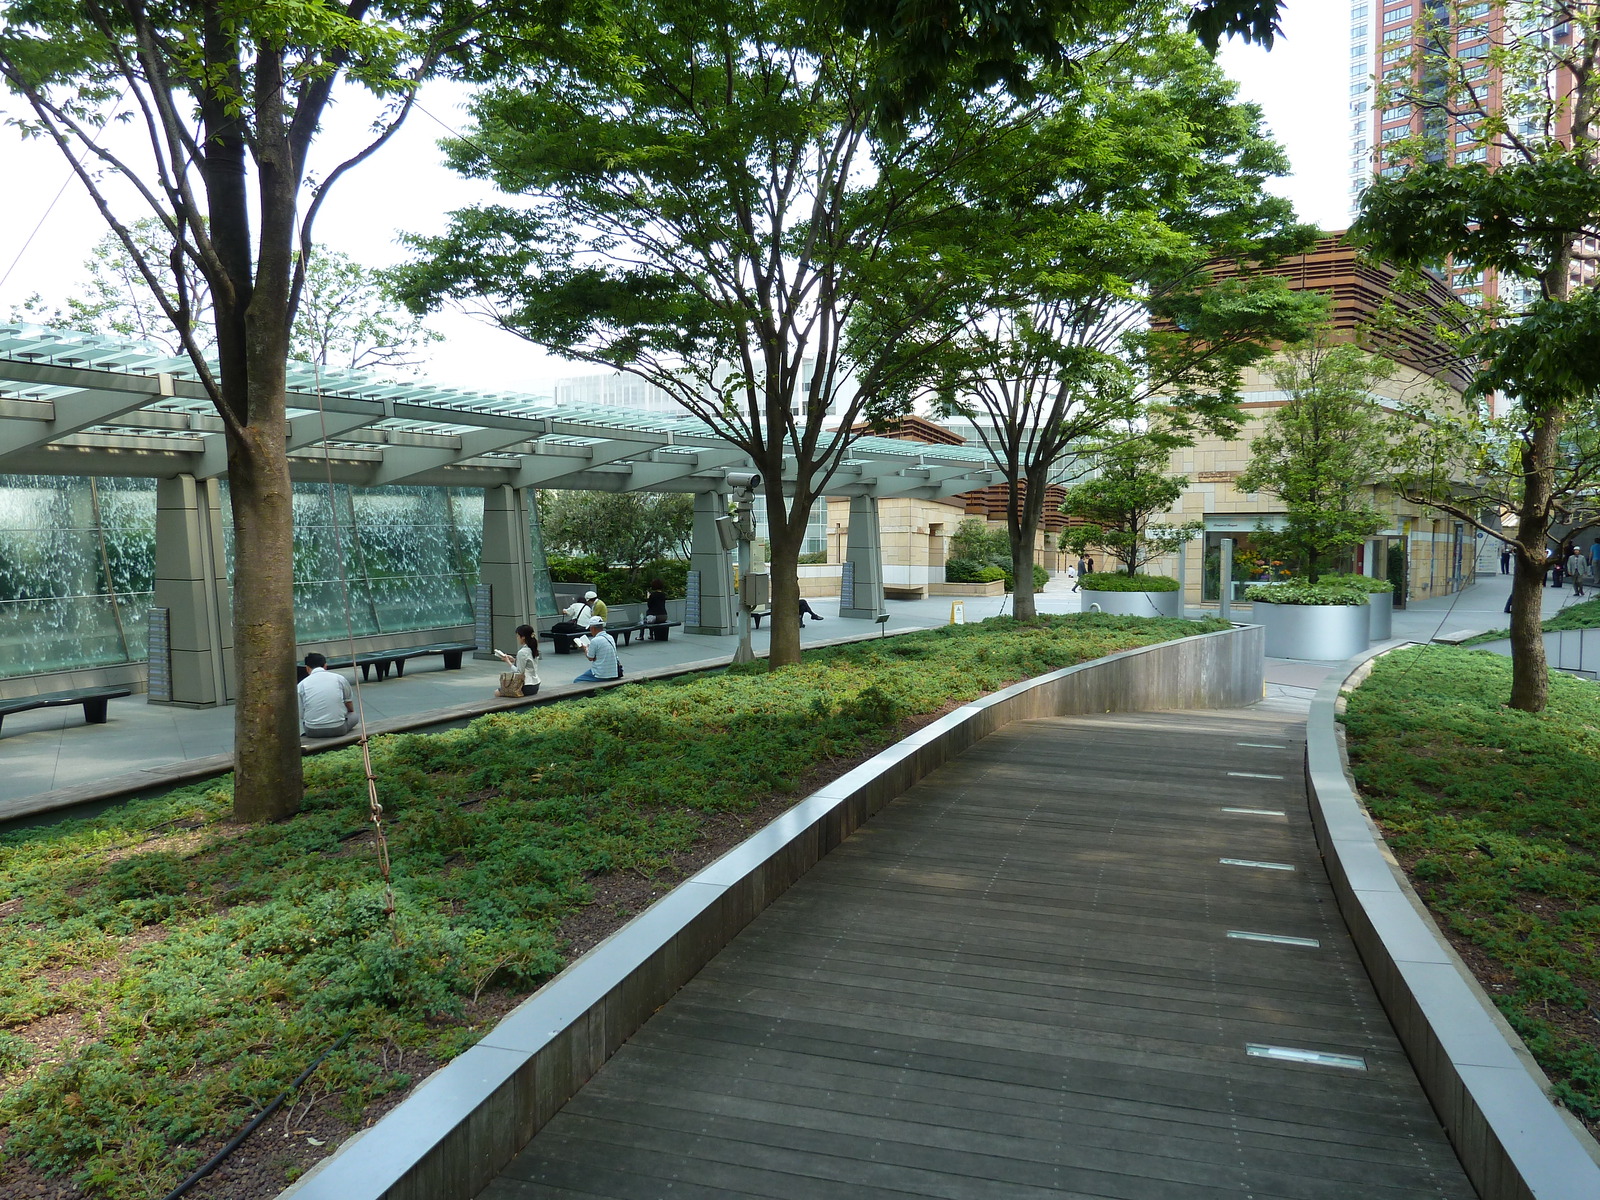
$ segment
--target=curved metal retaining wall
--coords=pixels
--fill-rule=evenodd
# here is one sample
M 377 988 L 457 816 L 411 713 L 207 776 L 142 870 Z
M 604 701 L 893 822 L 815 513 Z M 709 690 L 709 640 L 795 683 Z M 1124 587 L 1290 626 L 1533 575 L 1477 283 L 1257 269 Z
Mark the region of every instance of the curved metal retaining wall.
M 763 909 L 884 805 L 983 737 L 1012 721 L 1096 712 L 1242 706 L 1261 699 L 1264 687 L 1264 635 L 1258 626 L 1240 627 L 1126 652 L 1028 680 L 953 711 L 818 791 L 681 885 L 578 960 L 502 1020 L 482 1041 L 436 1073 L 374 1127 L 355 1137 L 282 1195 L 297 1200 L 471 1200 L 624 1042 Z
M 1367 655 L 1347 677 L 1331 676 L 1313 701 L 1308 722 L 1306 769 L 1313 825 L 1341 911 L 1381 1000 L 1471 1181 L 1485 1200 L 1572 1200 L 1600 1197 L 1600 1149 L 1573 1117 L 1548 1100 L 1549 1082 L 1434 923 L 1357 799 L 1335 728 L 1339 695 L 1359 685 L 1383 650 Z

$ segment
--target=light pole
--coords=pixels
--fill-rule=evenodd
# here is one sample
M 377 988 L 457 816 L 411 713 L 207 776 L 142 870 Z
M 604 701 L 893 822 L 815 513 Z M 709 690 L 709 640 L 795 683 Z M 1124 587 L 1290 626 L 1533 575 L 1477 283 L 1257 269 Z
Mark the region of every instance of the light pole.
M 739 581 L 739 645 L 732 660 L 734 664 L 753 662 L 755 658 L 751 644 L 752 611 L 768 599 L 767 587 L 769 576 L 752 574 L 752 543 L 755 537 L 753 501 L 754 492 L 761 482 L 760 473 L 733 471 L 726 474 L 726 482 L 735 488 L 735 528 L 737 534 Z

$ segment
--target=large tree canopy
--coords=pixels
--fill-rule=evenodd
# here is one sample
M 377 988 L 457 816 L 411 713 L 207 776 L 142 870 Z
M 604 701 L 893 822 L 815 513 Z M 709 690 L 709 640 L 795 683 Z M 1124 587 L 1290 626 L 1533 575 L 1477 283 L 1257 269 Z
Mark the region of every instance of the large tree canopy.
M 1009 146 L 1011 189 L 981 206 L 960 237 L 959 282 L 934 320 L 892 343 L 896 358 L 934 363 L 938 384 L 933 400 L 943 414 L 966 417 L 1012 487 L 1006 511 L 1015 571 L 1023 578 L 1031 562 L 1047 484 L 1063 475 L 1075 451 L 1119 429 L 1138 430 L 1150 400 L 1162 397 L 1166 434 L 1182 436 L 1201 430 L 1226 433 L 1238 424 L 1235 403 L 1242 370 L 1278 341 L 1300 337 L 1323 309 L 1315 293 L 1294 293 L 1275 275 L 1249 273 L 1249 264 L 1302 249 L 1316 232 L 1296 222 L 1288 203 L 1263 191 L 1265 179 L 1288 168 L 1281 151 L 1261 132 L 1259 110 L 1235 102 L 1234 87 L 1186 34 L 1171 26 L 1104 54 L 1089 56 L 1054 82 L 1036 120 Z M 1246 271 L 1220 283 L 1213 279 L 1207 264 L 1221 257 L 1244 263 Z M 1033 616 L 1032 596 L 1018 592 L 1017 616 Z
M 1412 266 L 1496 272 L 1501 297 L 1477 309 L 1461 306 L 1441 330 L 1478 369 L 1470 393 L 1481 400 L 1500 392 L 1508 412 L 1498 422 L 1480 414 L 1423 416 L 1427 436 L 1404 481 L 1411 494 L 1509 542 L 1517 558 L 1512 601 L 1513 707 L 1538 713 L 1546 704 L 1548 673 L 1542 637 L 1542 588 L 1553 522 L 1594 484 L 1593 467 L 1571 468 L 1575 447 L 1592 447 L 1600 409 L 1600 302 L 1592 283 L 1600 237 L 1600 165 L 1595 134 L 1600 13 L 1593 4 L 1509 2 L 1487 48 L 1499 82 L 1490 87 L 1479 60 L 1456 57 L 1451 32 L 1465 17 L 1457 4 L 1431 24 L 1411 63 L 1397 66 L 1382 85 L 1385 104 L 1413 104 L 1422 110 L 1421 135 L 1386 145 L 1391 164 L 1362 196 L 1362 213 L 1351 234 L 1377 256 Z M 1439 463 L 1482 466 L 1505 486 L 1497 504 L 1515 512 L 1517 528 L 1509 538 Z M 1501 161 L 1492 169 L 1479 160 L 1492 144 Z M 1456 445 L 1442 449 L 1438 439 L 1454 430 Z
M 237 548 L 233 596 L 235 680 L 235 813 L 243 820 L 273 819 L 296 811 L 303 789 L 293 680 L 292 505 L 286 450 L 285 379 L 292 331 L 305 287 L 312 224 L 330 185 L 384 142 L 409 110 L 412 90 L 454 45 L 476 12 L 466 0 L 419 0 L 374 8 L 364 0 L 220 0 L 152 7 L 140 1 L 12 0 L 0 28 L 0 76 L 23 106 L 9 121 L 58 145 L 178 337 L 223 421 Z M 392 101 L 368 147 L 315 182 L 308 177 L 308 156 L 341 79 Z M 134 235 L 139 217 L 157 220 L 172 251 L 162 257 Z M 196 332 L 204 325 L 215 333 L 214 360 Z M 107 182 L 114 177 L 136 198 L 126 205 Z M 209 302 L 209 322 L 197 309 Z
M 754 459 L 768 483 L 774 598 L 773 664 L 794 662 L 799 654 L 796 566 L 810 509 L 846 456 L 861 420 L 904 405 L 926 363 L 890 352 L 903 339 L 925 339 L 928 323 L 962 281 L 959 246 L 983 213 L 1034 182 L 1013 170 L 1012 144 L 1038 119 L 1042 102 L 960 85 L 942 89 L 911 137 L 884 137 L 876 123 L 873 97 L 885 51 L 839 28 L 835 13 L 789 0 L 628 0 L 614 5 L 581 56 L 535 55 L 474 102 L 475 129 L 448 148 L 459 170 L 492 180 L 516 202 L 456 213 L 446 236 L 415 240 L 424 257 L 403 274 L 403 288 L 420 308 L 447 300 L 483 307 L 505 327 L 566 356 L 630 371 L 660 386 Z M 1119 37 L 1138 38 L 1169 17 L 1144 3 Z
M 1000 82 L 1017 90 L 1026 90 L 1040 62 L 1065 67 L 1096 30 L 1114 29 L 1123 22 L 1130 5 L 1127 0 L 843 0 L 842 21 L 846 28 L 866 34 L 880 51 L 880 101 L 891 119 L 919 110 L 957 72 L 965 71 L 978 85 Z M 1281 0 L 1201 0 L 1187 9 L 1187 26 L 1213 52 L 1224 36 L 1235 36 L 1271 47 L 1278 29 Z

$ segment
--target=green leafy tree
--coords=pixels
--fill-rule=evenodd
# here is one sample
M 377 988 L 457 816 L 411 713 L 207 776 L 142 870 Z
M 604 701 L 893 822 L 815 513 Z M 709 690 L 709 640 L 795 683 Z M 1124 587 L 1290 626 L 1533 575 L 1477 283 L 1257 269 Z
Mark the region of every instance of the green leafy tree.
M 1069 474 L 1077 446 L 1101 442 L 1109 430 L 1136 427 L 1152 398 L 1161 397 L 1173 433 L 1228 432 L 1237 427 L 1240 374 L 1278 342 L 1300 337 L 1325 309 L 1315 293 L 1291 291 L 1279 277 L 1246 274 L 1217 283 L 1206 268 L 1217 257 L 1250 262 L 1305 248 L 1316 232 L 1295 222 L 1289 203 L 1262 190 L 1267 178 L 1288 169 L 1281 151 L 1261 132 L 1259 110 L 1235 102 L 1235 88 L 1184 33 L 1162 26 L 1080 62 L 1076 71 L 1053 82 L 1038 119 L 1011 148 L 1010 190 L 974 218 L 959 260 L 963 282 L 926 338 L 898 337 L 896 354 L 936 362 L 939 382 L 932 398 L 938 412 L 967 418 L 1010 486 L 1006 517 L 1015 575 L 1027 576 L 1049 484 Z M 1035 616 L 1033 596 L 1018 593 L 1017 618 Z
M 1370 487 L 1385 479 L 1390 457 L 1386 415 L 1370 389 L 1390 376 L 1390 367 L 1352 345 L 1331 343 L 1325 336 L 1285 353 L 1274 366 L 1271 375 L 1288 400 L 1269 417 L 1265 429 L 1253 439 L 1250 465 L 1235 483 L 1240 492 L 1268 492 L 1284 502 L 1285 525 L 1275 530 L 1258 525 L 1254 539 L 1271 553 L 1302 558 L 1309 580 L 1315 584 L 1329 556 L 1354 547 L 1383 528 L 1390 520 L 1370 502 Z
M 888 120 L 899 120 L 918 111 L 953 78 L 963 73 L 982 87 L 998 82 L 1024 94 L 1033 84 L 1038 63 L 1066 66 L 1073 61 L 1083 31 L 1120 26 L 1130 5 L 1123 0 L 845 0 L 840 19 L 847 28 L 867 34 L 880 56 L 878 102 Z M 1203 0 L 1184 9 L 1188 26 L 1212 52 L 1224 36 L 1235 36 L 1271 47 L 1278 31 L 1279 0 Z
M 930 100 L 914 136 L 888 138 L 875 121 L 873 98 L 887 52 L 840 29 L 837 11 L 786 0 L 618 0 L 592 38 L 570 28 L 583 51 L 554 62 L 535 46 L 474 102 L 471 135 L 448 145 L 457 170 L 493 181 L 519 202 L 458 212 L 445 236 L 411 240 L 423 257 L 402 273 L 403 291 L 419 309 L 448 301 L 486 309 L 498 324 L 567 357 L 628 371 L 659 386 L 751 458 L 767 482 L 774 615 L 770 662 L 776 668 L 799 659 L 797 564 L 812 506 L 843 463 L 866 420 L 903 412 L 926 362 L 889 355 L 890 346 L 918 332 L 961 281 L 957 274 L 923 269 L 965 235 L 975 205 L 1001 188 L 1015 190 L 1010 148 L 1035 114 L 1032 105 L 995 90 L 947 87 Z
M 388 295 L 380 273 L 365 267 L 343 252 L 312 247 L 292 335 L 290 358 L 323 366 L 383 372 L 415 366 L 424 359 L 427 345 L 442 340 Z M 179 258 L 184 275 L 182 286 L 165 287 L 165 303 L 157 299 L 115 233 L 107 233 L 95 247 L 84 266 L 88 277 L 81 295 L 69 297 L 62 308 L 49 309 L 37 295 L 12 309 L 12 319 L 153 343 L 176 355 L 184 353 L 184 339 L 167 316 L 185 294 L 191 297 L 189 334 L 207 354 L 215 354 L 216 336 L 210 321 L 212 307 L 208 283 L 194 262 Z M 157 218 L 143 218 L 130 225 L 130 234 L 146 262 L 171 262 L 173 242 Z
M 1095 477 L 1068 489 L 1060 511 L 1088 522 L 1062 531 L 1060 545 L 1081 557 L 1096 546 L 1121 563 L 1129 576 L 1135 576 L 1150 560 L 1176 551 L 1203 529 L 1203 522 L 1155 523 L 1154 518 L 1169 511 L 1182 495 L 1189 482 L 1187 477 L 1167 474 L 1173 443 L 1160 435 L 1129 437 L 1092 456 L 1098 469 Z
M 0 36 L 0 75 L 22 108 L 8 119 L 26 135 L 45 137 L 59 147 L 179 339 L 224 424 L 237 555 L 234 585 L 236 816 L 248 822 L 281 818 L 297 810 L 304 790 L 291 663 L 294 657 L 292 500 L 286 450 L 285 381 L 294 325 L 304 292 L 312 225 L 330 186 L 387 140 L 409 111 L 414 88 L 455 42 L 472 10 L 451 0 L 376 9 L 363 1 L 208 0 L 207 4 L 150 6 L 137 0 L 84 4 L 63 0 L 17 0 L 6 5 Z M 306 176 L 309 152 L 339 84 L 363 88 L 391 102 L 367 147 L 315 182 Z M 173 247 L 169 256 L 157 257 L 134 234 L 139 216 L 157 219 Z M 215 331 L 215 365 L 196 331 L 204 324 Z M 203 315 L 195 278 L 203 279 L 211 313 Z
M 541 494 L 539 501 L 542 532 L 547 546 L 559 552 L 592 556 L 607 564 L 623 566 L 635 574 L 642 565 L 666 557 L 687 558 L 693 523 L 693 495 L 686 493 L 556 491 Z
M 1471 414 L 1455 424 L 1461 436 L 1454 448 L 1432 456 L 1482 466 L 1507 486 L 1502 499 L 1517 516 L 1512 533 L 1463 501 L 1455 482 L 1429 467 L 1407 472 L 1412 494 L 1509 544 L 1515 557 L 1511 617 L 1513 672 L 1510 706 L 1529 712 L 1542 712 L 1548 695 L 1548 671 L 1541 630 L 1542 582 L 1551 557 L 1550 528 L 1595 482 L 1587 452 L 1600 416 L 1600 296 L 1589 281 L 1600 227 L 1600 186 L 1595 137 L 1600 11 L 1588 3 L 1507 3 L 1484 59 L 1458 59 L 1452 53 L 1452 27 L 1463 20 L 1462 5 L 1451 5 L 1409 64 L 1383 83 L 1390 103 L 1411 103 L 1422 109 L 1422 135 L 1395 143 L 1392 170 L 1366 190 L 1352 234 L 1374 254 L 1409 266 L 1494 272 L 1506 300 L 1453 314 L 1467 330 L 1456 342 L 1476 370 L 1468 396 L 1482 400 L 1499 393 L 1508 410 L 1502 421 Z M 1472 159 L 1489 146 L 1497 147 L 1500 161 L 1493 169 Z M 1492 88 L 1478 67 L 1485 62 L 1498 68 Z

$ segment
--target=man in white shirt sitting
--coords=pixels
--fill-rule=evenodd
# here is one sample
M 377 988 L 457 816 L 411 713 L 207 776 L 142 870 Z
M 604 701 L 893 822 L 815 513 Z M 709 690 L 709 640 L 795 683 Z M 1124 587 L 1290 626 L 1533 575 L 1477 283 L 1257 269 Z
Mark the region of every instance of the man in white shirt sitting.
M 350 732 L 356 723 L 351 685 L 342 675 L 326 670 L 326 656 L 313 651 L 303 659 L 308 673 L 297 687 L 303 736 L 313 738 L 339 737 Z
M 591 664 L 589 669 L 575 678 L 574 682 L 608 682 L 620 678 L 621 673 L 614 639 L 605 630 L 605 619 L 593 615 L 588 622 L 588 634 L 584 651 Z

